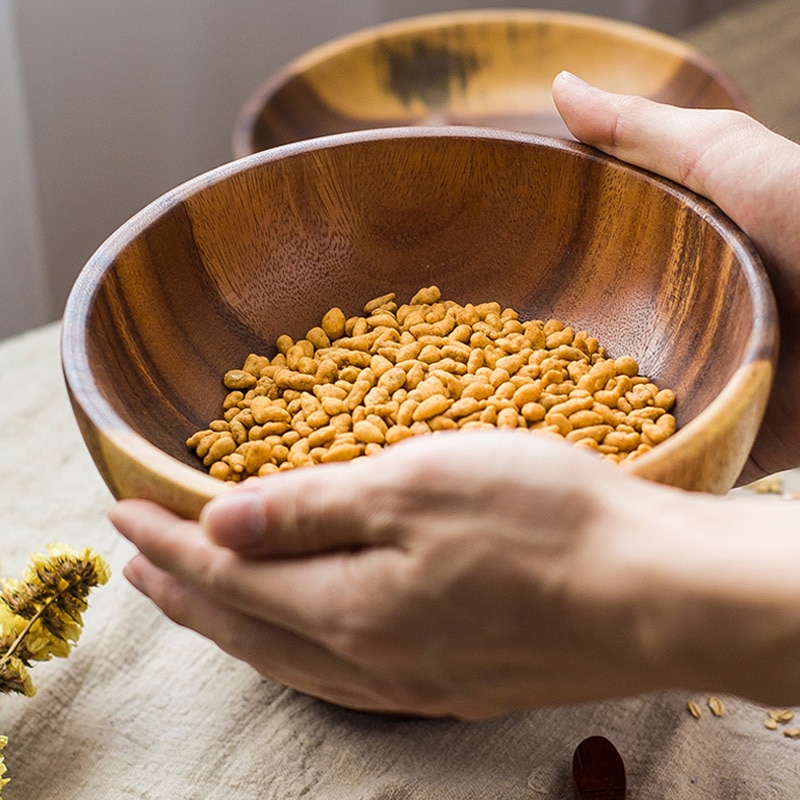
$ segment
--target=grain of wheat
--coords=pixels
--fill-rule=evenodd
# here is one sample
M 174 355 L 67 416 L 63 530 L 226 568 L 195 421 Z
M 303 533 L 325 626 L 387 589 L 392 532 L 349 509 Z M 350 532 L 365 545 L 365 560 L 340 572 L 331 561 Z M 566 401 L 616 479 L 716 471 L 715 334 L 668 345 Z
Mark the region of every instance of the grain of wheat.
M 554 319 L 521 321 L 518 312 L 494 302 L 459 304 L 442 298 L 437 286 L 421 288 L 408 303 L 398 306 L 393 292 L 368 301 L 362 315 L 347 316 L 336 306 L 323 314 L 320 323 L 296 341 L 286 333 L 276 338 L 274 357 L 251 353 L 242 366 L 228 370 L 222 381 L 228 390 L 219 417 L 186 441 L 214 477 L 233 482 L 302 466 L 365 457 L 407 437 L 446 430 L 500 428 L 554 434 L 617 464 L 642 455 L 675 433 L 674 391 L 658 387 L 641 374 L 632 356 L 609 357 L 596 338 Z
M 689 701 L 687 704 L 687 708 L 690 714 L 696 719 L 700 719 L 702 716 L 702 710 L 698 703 L 694 701 Z
M 711 696 L 708 701 L 708 705 L 714 716 L 720 717 L 725 715 L 725 708 L 723 703 L 718 696 Z

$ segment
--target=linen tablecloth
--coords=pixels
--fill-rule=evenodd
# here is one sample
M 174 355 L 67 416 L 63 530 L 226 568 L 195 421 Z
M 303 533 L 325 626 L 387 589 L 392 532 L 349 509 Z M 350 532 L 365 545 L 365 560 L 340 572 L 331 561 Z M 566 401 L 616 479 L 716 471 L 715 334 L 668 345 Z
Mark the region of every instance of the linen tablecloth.
M 570 775 L 572 753 L 581 739 L 598 733 L 613 740 L 626 762 L 630 800 L 702 798 L 775 800 L 800 797 L 800 741 L 764 727 L 765 708 L 735 698 L 722 696 L 727 714 L 716 718 L 707 707 L 708 695 L 674 691 L 604 703 L 542 709 L 481 723 L 396 718 L 346 711 L 270 683 L 193 633 L 173 625 L 126 583 L 120 571 L 133 551 L 105 519 L 112 500 L 84 446 L 70 410 L 60 370 L 57 323 L 0 343 L 0 574 L 18 578 L 30 554 L 55 541 L 96 548 L 112 565 L 112 579 L 93 593 L 82 639 L 70 658 L 35 665 L 31 674 L 39 690 L 36 697 L 0 696 L 0 733 L 10 736 L 5 755 L 12 781 L 3 791 L 4 800 L 172 800 L 187 798 L 233 800 L 308 798 L 328 800 L 505 800 L 573 798 Z M 772 0 L 733 11 L 684 37 L 727 68 L 753 97 L 756 115 L 783 134 L 800 137 L 800 11 L 795 0 Z M 784 495 L 796 493 L 800 485 L 797 472 L 782 476 Z M 787 502 L 780 494 L 763 494 L 758 502 Z M 686 710 L 692 699 L 704 712 L 698 720 Z M 732 503 L 748 492 L 732 493 Z
M 36 697 L 0 696 L 0 731 L 10 737 L 5 756 L 12 781 L 4 791 L 5 800 L 76 800 L 208 798 L 231 800 L 306 798 L 361 800 L 572 798 L 570 771 L 573 749 L 587 735 L 604 734 L 616 744 L 626 762 L 631 798 L 796 798 L 800 792 L 800 742 L 764 728 L 765 708 L 725 696 L 726 715 L 716 718 L 707 707 L 708 696 L 676 691 L 604 703 L 547 708 L 480 723 L 398 718 L 352 712 L 315 700 L 265 680 L 200 637 L 171 623 L 127 584 L 120 571 L 133 551 L 105 519 L 112 499 L 96 471 L 74 422 L 61 376 L 58 345 L 59 327 L 54 324 L 0 343 L 0 538 L 1 574 L 18 577 L 31 553 L 54 541 L 95 548 L 112 564 L 112 579 L 93 593 L 81 640 L 71 656 L 33 666 Z M 705 710 L 698 720 L 686 710 L 692 698 Z M 760 502 L 787 502 L 776 495 L 763 495 Z

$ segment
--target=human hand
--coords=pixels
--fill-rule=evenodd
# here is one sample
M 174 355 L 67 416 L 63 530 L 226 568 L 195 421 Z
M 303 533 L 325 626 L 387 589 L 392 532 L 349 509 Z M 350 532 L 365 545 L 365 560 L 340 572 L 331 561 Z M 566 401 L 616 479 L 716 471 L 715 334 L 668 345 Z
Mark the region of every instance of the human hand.
M 656 655 L 652 636 L 633 617 L 660 583 L 641 571 L 642 525 L 656 502 L 676 506 L 672 492 L 626 475 L 589 454 L 539 435 L 496 431 L 422 436 L 390 447 L 382 454 L 347 464 L 298 469 L 238 488 L 208 504 L 200 524 L 183 520 L 146 501 L 123 501 L 112 510 L 111 520 L 140 550 L 125 575 L 172 619 L 203 634 L 265 676 L 321 698 L 359 709 L 479 718 L 527 707 L 636 693 L 664 685 L 673 660 Z
M 532 707 L 604 699 L 669 688 L 734 693 L 777 706 L 800 703 L 800 586 L 795 567 L 800 556 L 795 510 L 788 504 L 760 504 L 689 493 L 643 481 L 565 443 L 522 432 L 451 432 L 409 439 L 367 459 L 294 470 L 238 487 L 208 503 L 199 523 L 184 520 L 145 500 L 122 501 L 110 512 L 113 523 L 141 550 L 124 571 L 130 581 L 176 622 L 196 630 L 268 678 L 329 701 L 356 709 L 477 719 Z
M 556 106 L 572 134 L 578 139 L 619 158 L 677 181 L 713 201 L 748 234 L 764 260 L 777 300 L 780 318 L 781 345 L 777 372 L 765 419 L 739 482 L 748 482 L 770 473 L 800 465 L 800 404 L 796 399 L 800 391 L 800 199 L 800 146 L 768 130 L 750 117 L 736 111 L 684 109 L 652 102 L 639 97 L 611 94 L 595 88 L 564 72 L 554 80 L 553 95 Z
M 480 718 L 539 705 L 599 699 L 664 688 L 714 689 L 782 705 L 800 703 L 800 617 L 795 599 L 800 589 L 792 567 L 799 557 L 793 509 L 727 503 L 645 483 L 565 444 L 524 433 L 496 432 L 435 435 L 406 441 L 366 460 L 297 470 L 240 487 L 209 503 L 198 525 L 143 501 L 123 501 L 111 511 L 112 521 L 141 551 L 125 571 L 129 579 L 173 619 L 198 631 L 269 678 L 336 703 L 367 710 Z M 800 411 L 790 402 L 799 385 L 800 242 L 792 220 L 797 218 L 799 148 L 733 112 L 686 111 L 588 89 L 561 76 L 554 86 L 555 101 L 576 137 L 679 181 L 714 200 L 749 234 L 763 255 L 781 305 L 783 342 L 775 391 L 746 478 L 799 463 Z

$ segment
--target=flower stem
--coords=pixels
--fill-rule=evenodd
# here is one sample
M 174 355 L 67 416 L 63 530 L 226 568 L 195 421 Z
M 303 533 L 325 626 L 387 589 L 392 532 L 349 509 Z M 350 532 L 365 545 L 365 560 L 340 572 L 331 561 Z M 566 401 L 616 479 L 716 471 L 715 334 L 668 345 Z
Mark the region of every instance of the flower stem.
M 14 656 L 15 651 L 19 648 L 37 620 L 42 616 L 49 607 L 65 593 L 71 590 L 81 582 L 77 580 L 75 583 L 66 586 L 56 592 L 43 603 L 21 631 L 5 652 L 0 658 L 0 669 Z

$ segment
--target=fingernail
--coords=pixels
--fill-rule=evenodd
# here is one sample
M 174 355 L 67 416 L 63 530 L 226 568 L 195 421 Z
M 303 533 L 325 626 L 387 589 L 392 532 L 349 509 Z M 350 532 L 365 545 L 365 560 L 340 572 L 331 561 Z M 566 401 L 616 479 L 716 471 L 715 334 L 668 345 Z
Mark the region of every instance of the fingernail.
M 597 88 L 583 79 L 568 71 L 564 70 L 560 72 L 558 77 L 564 81 L 576 86 L 583 88 L 593 89 Z
M 138 554 L 128 562 L 123 569 L 123 574 L 126 580 L 136 589 L 141 593 L 146 594 L 142 577 L 137 570 L 136 563 L 144 557 Z
M 263 541 L 264 529 L 264 503 L 260 493 L 246 490 L 233 490 L 219 496 L 207 504 L 200 515 L 200 522 L 209 538 L 217 544 L 234 549 L 250 549 Z

